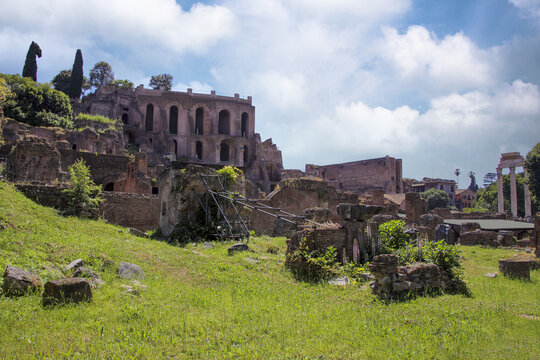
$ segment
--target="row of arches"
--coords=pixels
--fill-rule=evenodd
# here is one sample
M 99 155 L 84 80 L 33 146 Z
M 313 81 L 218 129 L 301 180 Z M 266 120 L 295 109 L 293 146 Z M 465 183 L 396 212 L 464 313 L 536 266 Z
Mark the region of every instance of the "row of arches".
M 229 110 L 221 110 L 218 115 L 218 134 L 231 135 L 231 116 Z M 195 112 L 194 134 L 205 135 L 204 122 L 205 111 L 203 107 L 198 107 Z M 172 134 L 178 134 L 178 116 L 179 114 L 178 107 L 173 105 L 169 110 L 169 124 L 168 131 Z M 152 132 L 154 123 L 154 105 L 150 103 L 146 105 L 145 122 L 145 131 Z M 248 137 L 249 125 L 249 115 L 247 112 L 243 112 L 241 116 L 240 133 L 242 137 Z M 209 133 L 207 129 L 205 133 Z
M 230 161 L 232 157 L 231 152 L 230 144 L 223 140 L 220 144 L 220 152 L 219 161 L 224 162 Z M 195 158 L 199 160 L 203 160 L 207 154 L 205 151 L 202 141 L 196 141 L 195 144 L 195 155 L 194 153 Z M 249 159 L 249 155 L 248 146 L 244 144 L 243 149 L 243 164 L 247 163 Z M 178 155 L 178 142 L 175 140 L 173 140 L 174 148 L 174 154 Z

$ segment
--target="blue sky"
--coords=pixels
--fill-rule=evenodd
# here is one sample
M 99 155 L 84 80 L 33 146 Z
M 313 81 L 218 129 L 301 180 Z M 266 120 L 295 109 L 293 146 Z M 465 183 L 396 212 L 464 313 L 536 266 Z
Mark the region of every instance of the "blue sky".
M 71 1 L 67 0 L 0 0 L 0 73 L 20 73 L 29 44 L 36 40 L 44 52 L 38 63 L 38 81 L 50 81 L 61 69 L 71 69 L 76 48 L 82 49 L 86 74 L 97 61 L 104 60 L 112 65 L 116 77 L 147 85 L 151 75 L 170 72 L 174 77 L 174 88 L 182 92 L 189 86 L 199 93 L 214 90 L 223 95 L 252 96 L 256 111 L 256 130 L 265 139 L 271 137 L 282 151 L 285 168 L 304 168 L 305 163 L 326 164 L 359 160 L 388 155 L 403 159 L 403 176 L 412 178 L 437 177 L 454 179 L 454 168 L 476 172 L 479 183 L 486 172 L 493 172 L 502 152 L 518 151 L 525 154 L 540 138 L 540 0 L 222 0 L 218 1 L 128 0 Z M 466 176 L 461 175 L 460 185 L 466 185 Z

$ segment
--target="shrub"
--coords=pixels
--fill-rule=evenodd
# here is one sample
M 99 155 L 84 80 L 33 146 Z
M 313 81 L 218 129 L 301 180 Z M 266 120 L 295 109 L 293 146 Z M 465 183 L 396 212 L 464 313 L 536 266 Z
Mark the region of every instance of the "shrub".
M 10 75 L 0 74 L 0 77 L 4 79 L 10 90 L 14 95 L 4 103 L 4 115 L 20 122 L 26 123 L 33 126 L 60 126 L 66 128 L 71 128 L 73 115 L 71 105 L 68 96 L 62 92 L 51 88 L 49 84 L 39 84 L 29 78 L 24 78 L 18 75 Z
M 408 244 L 409 236 L 408 234 L 405 234 L 403 229 L 406 223 L 402 220 L 392 220 L 379 225 L 379 239 L 382 243 L 384 247 L 391 251 L 394 251 L 404 247 Z
M 301 241 L 299 249 L 287 255 L 286 265 L 291 271 L 295 278 L 302 281 L 313 282 L 319 282 L 341 274 L 341 270 L 337 261 L 337 250 L 331 246 L 324 251 L 318 250 L 311 250 L 305 243 L 305 239 Z
M 244 175 L 242 170 L 237 168 L 233 166 L 228 165 L 216 171 L 220 174 L 224 176 L 226 184 L 230 184 L 228 185 L 234 184 L 238 181 L 236 180 L 242 179 Z
M 97 209 L 102 200 L 100 196 L 101 194 L 101 185 L 97 185 L 91 180 L 89 167 L 85 164 L 84 160 L 80 159 L 68 168 L 70 176 L 69 187 L 63 191 L 64 196 L 66 200 L 67 206 L 65 213 L 69 215 L 74 215 L 86 217 L 95 217 L 93 210 Z

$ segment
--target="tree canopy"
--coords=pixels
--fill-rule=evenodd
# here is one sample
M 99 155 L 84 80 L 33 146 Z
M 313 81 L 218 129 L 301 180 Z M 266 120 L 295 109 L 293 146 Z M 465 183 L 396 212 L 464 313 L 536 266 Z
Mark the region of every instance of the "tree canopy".
M 165 74 L 153 75 L 151 78 L 149 85 L 150 86 L 154 89 L 160 89 L 158 88 L 163 87 L 167 90 L 171 90 L 172 86 L 173 76 L 169 74 L 163 73 Z
M 33 41 L 32 42 L 27 53 L 22 73 L 22 76 L 30 78 L 34 81 L 37 81 L 37 65 L 36 56 L 41 58 L 42 54 L 42 51 L 38 44 Z
M 69 92 L 68 94 L 70 98 L 77 99 L 81 96 L 84 78 L 83 71 L 83 61 L 81 49 L 77 49 L 73 66 L 70 79 Z
M 442 208 L 447 207 L 450 200 L 448 195 L 444 190 L 439 190 L 432 188 L 420 194 L 423 199 L 427 200 L 429 209 L 432 210 L 436 208 Z
M 3 109 L 5 116 L 21 122 L 29 124 L 33 126 L 58 126 L 68 128 L 72 127 L 72 108 L 68 96 L 62 92 L 51 88 L 49 84 L 40 84 L 28 78 L 22 77 L 18 75 L 12 75 L 0 74 L 0 78 L 4 79 L 7 86 L 14 95 L 5 101 Z
M 100 61 L 94 65 L 94 66 L 90 71 L 90 85 L 93 87 L 98 88 L 103 85 L 108 85 L 114 82 L 114 74 L 111 67 L 108 63 L 104 61 Z
M 134 83 L 126 79 L 123 80 L 114 80 L 112 84 L 113 85 L 121 89 L 129 90 L 133 90 L 134 88 Z
M 530 192 L 533 198 L 536 205 L 538 206 L 540 201 L 540 143 L 537 143 L 533 148 L 526 156 L 524 166 L 527 171 L 526 181 L 529 187 Z

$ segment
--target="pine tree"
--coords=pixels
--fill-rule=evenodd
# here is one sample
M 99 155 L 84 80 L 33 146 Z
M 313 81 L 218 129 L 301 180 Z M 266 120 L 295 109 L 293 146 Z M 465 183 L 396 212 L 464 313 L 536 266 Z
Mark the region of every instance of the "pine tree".
M 71 78 L 69 90 L 69 94 L 70 98 L 74 98 L 78 99 L 81 95 L 83 82 L 83 62 L 82 53 L 80 49 L 78 49 L 75 58 L 71 74 Z
M 35 81 L 37 81 L 37 65 L 36 56 L 41 58 L 42 52 L 38 44 L 32 41 L 28 51 L 22 73 L 22 76 L 31 78 Z

